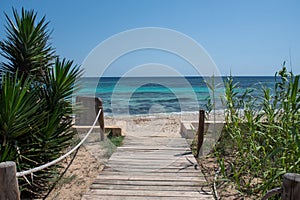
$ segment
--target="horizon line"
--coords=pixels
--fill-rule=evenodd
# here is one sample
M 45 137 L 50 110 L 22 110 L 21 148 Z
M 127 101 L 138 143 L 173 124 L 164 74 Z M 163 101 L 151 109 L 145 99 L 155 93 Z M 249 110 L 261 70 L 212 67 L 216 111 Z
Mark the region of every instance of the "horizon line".
M 186 77 L 214 77 L 212 76 L 201 76 L 191 75 L 187 75 L 185 76 L 125 76 L 127 77 L 121 76 L 102 76 L 101 78 L 132 78 L 169 78 Z M 232 75 L 232 77 L 275 77 L 275 75 Z M 101 77 L 93 76 L 82 76 L 82 78 L 99 78 Z M 231 75 L 222 75 L 220 76 L 213 76 L 216 77 L 228 77 Z

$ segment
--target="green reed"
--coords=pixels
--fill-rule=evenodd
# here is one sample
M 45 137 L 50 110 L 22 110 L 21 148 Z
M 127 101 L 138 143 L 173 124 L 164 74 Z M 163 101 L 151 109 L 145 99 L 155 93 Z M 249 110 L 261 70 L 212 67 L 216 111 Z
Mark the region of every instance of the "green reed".
M 219 141 L 216 146 L 215 155 L 217 155 L 221 167 L 223 176 L 230 179 L 236 183 L 237 189 L 249 195 L 261 195 L 270 189 L 281 185 L 281 178 L 283 174 L 289 172 L 300 173 L 300 109 L 300 100 L 299 75 L 294 76 L 292 72 L 288 72 L 284 66 L 275 76 L 275 86 L 273 92 L 268 88 L 262 86 L 258 89 L 261 93 L 260 97 L 256 97 L 252 96 L 253 90 L 247 90 L 241 93 L 239 89 L 239 84 L 234 82 L 234 78 L 230 76 L 225 83 L 225 94 L 223 98 L 223 103 L 226 107 L 225 114 L 225 128 Z M 224 168 L 224 159 L 226 160 L 226 171 Z

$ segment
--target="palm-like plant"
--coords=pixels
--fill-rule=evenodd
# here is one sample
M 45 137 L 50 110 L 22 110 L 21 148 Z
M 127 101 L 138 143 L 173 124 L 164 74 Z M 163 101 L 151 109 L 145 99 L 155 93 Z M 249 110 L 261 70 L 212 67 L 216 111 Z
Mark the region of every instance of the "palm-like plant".
M 73 66 L 73 62 L 64 59 L 61 61 L 54 54 L 54 50 L 48 43 L 49 35 L 44 17 L 40 21 L 36 23 L 36 13 L 22 9 L 22 14 L 20 18 L 16 10 L 13 10 L 15 23 L 6 15 L 8 25 L 6 29 L 8 35 L 7 39 L 0 42 L 1 55 L 7 59 L 7 62 L 3 62 L 0 72 L 4 74 L 0 94 L 0 161 L 15 160 L 19 171 L 30 169 L 49 162 L 59 157 L 71 143 L 71 140 L 75 133 L 72 127 L 72 92 L 77 88 L 76 81 L 82 73 L 77 66 Z M 61 166 L 58 164 L 34 174 L 34 179 L 28 178 L 20 178 L 19 183 L 21 190 L 21 197 L 26 198 L 38 198 L 43 197 L 45 191 L 49 190 L 49 185 L 58 174 L 58 170 Z
M 39 98 L 46 102 L 40 107 L 40 112 L 46 113 L 43 117 L 43 122 L 38 127 L 38 131 L 34 136 L 30 138 L 30 142 L 24 141 L 24 146 L 20 153 L 23 159 L 28 161 L 24 163 L 20 162 L 20 167 L 27 169 L 49 162 L 59 157 L 63 153 L 62 151 L 69 147 L 72 140 L 71 140 L 75 133 L 71 126 L 73 126 L 72 119 L 72 103 L 71 101 L 72 93 L 77 87 L 75 83 L 77 78 L 81 72 L 77 67 L 73 67 L 71 61 L 65 61 L 67 60 L 60 61 L 57 59 L 53 67 L 47 71 L 47 75 L 45 78 L 45 82 L 41 83 L 35 83 L 35 89 L 38 93 Z M 37 194 L 42 195 L 41 191 L 47 191 L 51 180 L 58 174 L 58 169 L 62 166 L 58 165 L 52 166 L 42 171 L 35 173 L 35 180 L 29 184 L 26 180 L 21 180 L 21 185 L 24 190 L 23 192 L 24 196 L 28 196 L 31 194 Z M 46 182 L 48 185 L 44 186 Z
M 9 18 L 5 13 L 7 21 L 6 31 L 7 35 L 7 39 L 0 42 L 1 54 L 9 62 L 3 63 L 1 69 L 0 67 L 0 72 L 6 72 L 8 71 L 14 73 L 17 71 L 19 76 L 23 76 L 25 78 L 30 75 L 34 75 L 41 78 L 45 75 L 45 70 L 51 65 L 54 58 L 54 50 L 49 42 L 50 33 L 47 29 L 48 22 L 45 22 L 45 17 L 36 23 L 36 18 L 37 14 L 33 10 L 29 11 L 22 9 L 22 15 L 20 16 L 14 8 L 13 13 L 15 20 L 15 22 Z
M 34 91 L 29 92 L 32 86 L 31 82 L 27 79 L 24 81 L 11 76 L 8 73 L 3 76 L 3 82 L 1 90 L 0 99 L 0 142 L 1 140 L 0 149 L 0 162 L 8 160 L 15 160 L 18 158 L 19 148 L 18 148 L 20 139 L 29 134 L 35 134 L 38 129 L 38 127 L 42 124 L 43 114 L 42 112 L 38 112 L 40 108 L 45 102 L 41 99 L 37 98 L 37 96 Z M 23 82 L 21 87 L 21 81 Z

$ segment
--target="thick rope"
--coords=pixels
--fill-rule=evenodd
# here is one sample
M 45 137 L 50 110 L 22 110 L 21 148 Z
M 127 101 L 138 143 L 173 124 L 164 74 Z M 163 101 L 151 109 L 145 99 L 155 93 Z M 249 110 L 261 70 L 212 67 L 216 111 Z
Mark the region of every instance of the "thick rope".
M 271 197 L 275 195 L 275 194 L 279 194 L 283 192 L 281 191 L 284 190 L 280 187 L 276 188 L 275 188 L 268 191 L 267 192 L 263 197 L 261 200 L 266 200 Z
M 216 183 L 220 172 L 220 168 L 219 167 L 214 176 L 213 189 L 215 197 L 216 200 L 220 200 L 220 197 L 218 196 L 217 187 Z
M 50 162 L 35 168 L 28 170 L 20 172 L 17 172 L 16 175 L 18 177 L 27 175 L 32 174 L 35 172 L 42 170 L 46 168 L 59 162 L 71 154 L 78 148 L 79 148 L 88 137 L 92 131 L 97 122 L 98 119 L 102 110 L 100 109 L 94 122 L 88 133 L 86 135 L 75 147 L 68 152 L 62 156 Z

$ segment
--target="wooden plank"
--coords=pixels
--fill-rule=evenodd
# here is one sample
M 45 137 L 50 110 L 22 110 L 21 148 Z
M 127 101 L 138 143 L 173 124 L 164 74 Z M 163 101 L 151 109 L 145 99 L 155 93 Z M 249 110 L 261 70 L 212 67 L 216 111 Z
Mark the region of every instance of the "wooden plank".
M 134 165 L 138 165 L 146 166 L 144 165 L 154 166 L 161 165 L 180 166 L 184 166 L 192 164 L 186 160 L 178 160 L 172 159 L 174 160 L 157 160 L 159 161 L 151 160 L 144 160 L 138 161 L 134 160 L 122 161 L 114 160 L 109 162 L 109 165 L 130 165 L 128 166 Z
M 117 161 L 113 161 L 109 162 L 107 166 L 113 166 L 111 165 L 122 166 L 146 166 L 149 168 L 155 167 L 158 166 L 167 166 L 182 167 L 191 165 L 191 163 L 187 161 L 166 160 L 154 161 L 146 161 L 148 160 L 140 161 L 141 162 L 132 160 L 130 161 L 123 162 Z
M 192 173 L 193 171 L 186 169 L 180 170 L 175 168 L 169 169 L 140 169 L 142 168 L 138 169 L 126 169 L 124 170 L 116 168 L 113 168 L 112 171 L 122 173 L 136 174 L 145 173 L 176 173 L 180 174 L 185 173 Z
M 102 189 L 104 190 L 92 190 L 91 189 L 90 194 L 94 195 L 96 194 L 100 196 L 104 195 L 108 195 L 115 196 L 113 195 L 126 196 L 140 196 L 145 197 L 143 196 L 152 197 L 198 197 L 196 196 L 201 197 L 201 195 L 208 195 L 208 196 L 212 195 L 202 191 L 158 191 L 155 192 L 151 191 L 140 190 L 142 191 L 134 190 L 106 190 Z
M 188 161 L 186 160 L 196 161 L 194 157 L 190 156 L 185 157 L 181 156 L 176 156 L 178 155 L 177 153 L 173 154 L 175 153 L 166 152 L 164 155 L 164 157 L 160 151 L 157 155 L 148 153 L 140 153 L 135 157 L 131 155 L 126 155 L 126 153 L 124 153 L 124 156 L 119 155 L 117 156 L 112 157 L 111 160 L 125 160 L 123 161 L 130 160 L 177 160 L 179 159 L 184 160 Z
M 196 172 L 191 172 L 187 171 L 178 173 L 174 173 L 174 171 L 159 171 L 155 172 L 150 172 L 148 173 L 142 172 L 128 173 L 128 175 L 137 175 L 137 176 L 141 175 L 158 176 L 172 176 L 189 177 L 205 177 L 200 173 Z M 124 175 L 124 172 L 113 171 L 105 170 L 103 171 L 102 171 L 100 175 Z
M 128 144 L 127 147 L 136 148 L 144 148 L 148 147 L 163 148 L 167 148 L 184 149 L 188 148 L 190 147 L 186 144 L 172 144 L 168 145 L 164 144 L 159 145 L 161 144 L 151 143 L 146 143 L 139 142 L 135 143 L 126 143 Z
M 166 157 L 164 158 L 160 156 L 156 158 L 155 157 L 151 157 L 149 158 L 145 156 L 144 159 L 140 158 L 136 158 L 124 157 L 125 158 L 119 157 L 114 157 L 110 159 L 110 161 L 123 162 L 125 163 L 129 161 L 142 162 L 146 161 L 151 162 L 151 161 L 156 162 L 173 161 L 187 162 L 192 161 L 196 162 L 196 160 L 192 157 L 176 157 L 172 156 Z
M 200 187 L 204 185 L 205 181 L 206 180 L 200 181 L 191 182 L 187 181 L 176 182 L 174 181 L 156 181 L 138 180 L 108 180 L 96 179 L 93 184 L 101 184 L 120 185 L 134 185 L 155 186 L 198 186 Z
M 84 195 L 82 199 L 83 200 L 100 200 L 98 199 L 105 200 L 170 200 L 170 197 L 148 197 L 144 196 L 140 197 L 128 196 L 116 196 L 118 195 L 110 196 L 106 196 L 102 195 L 101 198 L 97 195 Z M 171 197 L 171 200 L 208 200 L 212 199 L 212 200 L 214 199 L 206 196 L 203 197 Z
M 117 166 L 110 166 L 114 171 L 125 172 L 132 173 L 139 172 L 143 172 L 147 173 L 163 171 L 167 171 L 167 170 L 171 172 L 178 173 L 182 171 L 187 171 L 190 170 L 183 167 L 181 168 L 171 167 L 162 167 L 158 166 L 158 167 L 147 168 L 142 166 L 134 167 L 128 167 L 126 166 L 122 168 L 123 167 Z
M 195 170 L 194 171 L 190 170 L 186 170 L 186 169 L 178 171 L 178 169 L 165 169 L 155 170 L 157 171 L 147 169 L 143 170 L 141 169 L 137 171 L 133 171 L 128 174 L 138 174 L 136 175 L 143 174 L 154 174 L 158 176 L 160 176 L 163 174 L 173 174 L 173 176 L 176 176 L 176 174 L 180 174 L 182 176 L 195 176 L 199 175 L 200 172 Z M 105 174 L 105 173 L 112 174 L 124 174 L 124 171 L 118 171 L 114 170 L 111 168 L 107 168 L 107 169 L 100 173 Z
M 158 171 L 163 171 L 184 172 L 188 171 L 190 172 L 194 172 L 201 173 L 201 172 L 198 167 L 196 169 L 192 166 L 180 166 L 182 167 L 174 166 L 165 166 L 157 168 L 156 168 L 152 166 L 144 166 L 138 167 L 137 165 L 136 169 L 139 170 L 136 172 L 141 172 L 145 171 L 143 169 L 147 170 L 148 171 L 150 169 Z M 116 171 L 120 171 L 121 168 L 126 169 L 131 166 L 126 166 L 126 167 L 118 165 L 111 165 L 110 167 L 108 163 L 105 167 L 105 169 L 106 171 L 106 168 L 110 168 L 112 170 Z
M 170 159 L 187 159 L 187 158 L 191 160 L 192 158 L 193 160 L 195 159 L 194 156 L 190 155 L 183 155 L 175 154 L 171 155 L 168 157 L 165 155 L 154 153 L 147 153 L 141 154 L 142 153 L 134 155 L 132 154 L 128 154 L 124 155 L 120 154 L 113 154 L 113 156 L 111 156 L 110 160 L 118 159 L 119 160 L 124 160 L 131 159 L 142 160 L 146 159 L 149 160 L 153 160 Z
M 127 159 L 144 160 L 144 159 L 151 160 L 171 159 L 181 159 L 179 158 L 186 159 L 195 159 L 194 157 L 189 155 L 185 156 L 182 156 L 178 154 L 172 154 L 164 155 L 160 153 L 137 153 L 136 156 L 130 154 L 126 154 L 124 153 L 123 157 L 121 154 L 115 155 L 110 158 L 110 160 L 117 159 L 123 159 L 123 160 Z
M 205 181 L 205 179 L 200 179 L 200 177 L 182 177 L 178 175 L 179 176 L 162 176 L 144 175 L 129 175 L 125 174 L 121 175 L 105 175 L 101 174 L 97 176 L 97 179 L 106 180 L 127 180 L 132 181 L 140 180 L 149 181 L 178 181 L 183 182 L 187 181 L 189 182 L 194 181 L 196 182 L 201 181 Z
M 151 144 L 144 144 L 140 143 L 138 144 L 129 144 L 129 146 L 124 146 L 124 147 L 120 149 L 123 150 L 129 150 L 133 149 L 148 150 L 165 150 L 182 151 L 189 150 L 191 149 L 187 146 L 160 146 L 153 144 L 149 145 Z
M 161 146 L 153 144 L 148 144 L 138 143 L 136 144 L 127 144 L 129 145 L 125 148 L 135 148 L 144 149 L 148 149 L 150 148 L 151 150 L 151 147 L 155 149 L 173 149 L 177 150 L 180 149 L 178 150 L 184 149 L 188 149 L 190 148 L 186 145 L 174 145 L 170 146 L 162 145 Z
M 194 174 L 196 175 L 202 172 L 198 170 L 196 170 L 193 168 L 177 169 L 179 168 L 164 168 L 156 170 L 149 171 L 151 170 L 143 168 L 142 168 L 140 169 L 136 169 L 134 172 L 132 169 L 131 173 L 134 174 L 143 173 L 147 173 L 151 174 L 151 173 L 155 174 L 156 173 L 166 173 L 183 174 L 187 174 L 185 173 Z M 107 165 L 104 171 L 107 172 L 113 172 L 124 173 L 124 169 L 122 172 L 116 168 L 107 167 Z
M 176 169 L 178 170 L 188 168 L 193 168 L 195 167 L 185 164 L 180 164 L 182 163 L 176 164 L 172 163 L 174 164 L 167 163 L 163 164 L 164 163 L 158 164 L 151 164 L 150 166 L 150 162 L 148 165 L 126 164 L 108 163 L 107 166 L 112 168 L 120 170 L 125 169 L 150 169 L 154 170 L 167 169 Z
M 139 190 L 158 191 L 197 191 L 200 189 L 208 192 L 208 193 L 210 192 L 210 188 L 207 187 L 201 188 L 198 186 L 174 186 L 170 187 L 166 186 L 148 185 L 149 186 L 141 185 L 121 185 L 117 184 L 113 185 L 103 184 L 94 184 L 89 188 L 92 189 L 101 189 L 120 190 Z
M 177 154 L 173 154 L 166 152 L 164 157 L 160 152 L 156 157 L 154 154 L 137 154 L 137 157 L 134 157 L 130 155 L 124 155 L 124 157 L 123 157 L 120 155 L 112 157 L 111 160 L 124 160 L 126 163 L 126 160 L 181 160 L 189 161 L 187 160 L 196 161 L 194 157 L 190 157 L 174 156 Z M 124 154 L 126 154 L 125 152 Z

